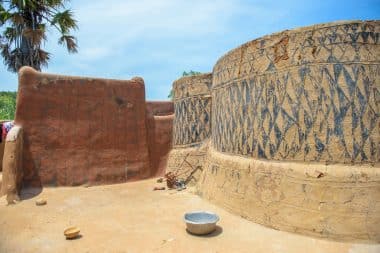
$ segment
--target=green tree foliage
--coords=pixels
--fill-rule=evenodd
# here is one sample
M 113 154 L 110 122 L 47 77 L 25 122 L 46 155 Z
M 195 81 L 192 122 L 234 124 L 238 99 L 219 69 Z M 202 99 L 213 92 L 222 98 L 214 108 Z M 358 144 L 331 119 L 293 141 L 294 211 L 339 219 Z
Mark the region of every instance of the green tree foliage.
M 9 119 L 14 119 L 16 103 L 17 92 L 0 92 L 0 120 Z
M 189 72 L 183 71 L 182 76 L 182 77 L 189 76 L 199 75 L 203 73 L 200 72 L 191 70 Z M 174 94 L 173 93 L 173 89 L 171 89 L 169 94 L 168 97 L 168 98 L 172 99 Z
M 191 70 L 188 72 L 184 71 L 182 75 L 182 77 L 187 76 L 199 75 L 203 73 L 200 72 Z
M 40 71 L 42 66 L 47 66 L 50 57 L 50 53 L 45 51 L 41 48 L 43 42 L 47 40 L 46 33 L 50 27 L 56 29 L 60 35 L 58 43 L 65 46 L 70 54 L 77 52 L 77 45 L 76 38 L 70 33 L 77 28 L 76 20 L 73 18 L 73 14 L 70 9 L 66 9 L 65 4 L 68 0 L 0 0 L 0 25 L 1 29 L 0 38 L 0 50 L 4 61 L 9 71 L 16 72 L 23 66 L 30 66 Z

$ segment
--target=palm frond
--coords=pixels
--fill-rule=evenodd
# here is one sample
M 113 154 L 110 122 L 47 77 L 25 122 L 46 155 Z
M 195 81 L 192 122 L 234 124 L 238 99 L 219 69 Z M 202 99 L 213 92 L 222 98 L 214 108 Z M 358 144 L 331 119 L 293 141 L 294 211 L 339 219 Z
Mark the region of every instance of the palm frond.
M 65 44 L 67 49 L 69 53 L 77 53 L 77 45 L 75 37 L 68 35 L 64 35 L 59 38 L 58 43 L 61 45 Z
M 50 53 L 47 52 L 41 49 L 37 49 L 36 52 L 37 57 L 39 65 L 46 67 L 47 67 L 49 59 L 50 59 Z
M 54 8 L 64 7 L 64 5 L 65 1 L 61 0 L 46 0 L 46 4 L 50 7 L 56 7 Z
M 3 33 L 5 39 L 9 41 L 9 43 L 13 43 L 17 38 L 19 35 L 19 34 L 16 28 L 11 27 L 7 27 Z
M 24 18 L 21 14 L 16 12 L 17 13 L 11 13 L 11 18 L 12 22 L 16 25 L 23 25 L 24 23 Z
M 62 35 L 63 34 L 65 34 L 69 32 L 69 30 L 74 29 L 74 30 L 78 28 L 76 24 L 76 20 L 73 18 L 73 14 L 72 11 L 68 10 L 64 10 L 66 11 L 56 13 L 53 18 L 52 20 L 52 24 L 54 25 L 58 25 L 60 27 Z
M 11 17 L 11 13 L 10 13 L 7 11 L 6 11 L 4 7 L 0 5 L 0 25 L 4 25 L 10 18 Z
M 7 62 L 9 60 L 10 56 L 10 47 L 8 43 L 1 43 L 0 46 L 1 54 L 4 60 L 4 62 Z
M 23 31 L 23 36 L 27 38 L 31 43 L 33 45 L 40 45 L 43 40 L 46 40 L 46 36 L 45 31 L 41 29 L 37 29 L 33 30 L 33 29 L 28 28 Z

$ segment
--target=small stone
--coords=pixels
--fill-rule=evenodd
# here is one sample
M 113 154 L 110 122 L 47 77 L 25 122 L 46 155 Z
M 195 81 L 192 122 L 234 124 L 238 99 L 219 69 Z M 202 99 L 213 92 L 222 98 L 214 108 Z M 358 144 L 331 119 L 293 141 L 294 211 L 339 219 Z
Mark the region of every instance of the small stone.
M 81 237 L 79 236 L 80 230 L 78 227 L 71 227 L 69 228 L 68 228 L 64 230 L 64 234 L 67 240 L 68 239 L 73 239 Z
M 41 198 L 41 199 L 36 200 L 36 205 L 39 206 L 46 205 L 47 203 L 47 201 L 46 200 Z

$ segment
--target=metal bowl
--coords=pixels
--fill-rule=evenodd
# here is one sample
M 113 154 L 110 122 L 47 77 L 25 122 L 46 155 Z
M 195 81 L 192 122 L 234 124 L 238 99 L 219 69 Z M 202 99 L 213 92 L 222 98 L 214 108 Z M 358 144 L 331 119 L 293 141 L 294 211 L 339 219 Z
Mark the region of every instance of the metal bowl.
M 193 212 L 185 213 L 184 217 L 184 221 L 186 222 L 187 229 L 190 233 L 198 235 L 203 235 L 211 233 L 216 229 L 216 224 L 219 220 L 219 216 L 216 214 L 211 212 L 203 211 L 197 211 Z

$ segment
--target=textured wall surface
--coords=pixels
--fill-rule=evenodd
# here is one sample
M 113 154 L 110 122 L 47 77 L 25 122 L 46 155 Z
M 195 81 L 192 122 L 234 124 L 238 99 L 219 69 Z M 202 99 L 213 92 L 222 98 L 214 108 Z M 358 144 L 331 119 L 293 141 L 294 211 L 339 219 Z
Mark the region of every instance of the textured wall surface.
M 174 147 L 184 146 L 197 144 L 208 138 L 211 132 L 211 102 L 210 93 L 212 78 L 212 74 L 205 74 L 201 75 L 191 76 L 180 78 L 173 83 L 174 105 L 175 116 L 174 121 L 174 138 L 173 143 Z
M 347 163 L 379 163 L 379 103 L 380 69 L 379 22 L 353 22 L 351 23 L 334 23 L 287 31 L 264 37 L 247 43 L 229 52 L 218 61 L 213 70 L 213 101 L 212 118 L 213 146 L 220 152 L 250 156 L 255 158 L 277 160 L 342 162 Z
M 2 170 L 2 163 L 4 151 L 5 144 L 5 140 L 3 140 L 0 144 L 0 173 Z
M 198 190 L 200 195 L 246 218 L 273 228 L 315 236 L 340 240 L 380 242 L 380 184 L 379 145 L 380 29 L 380 21 L 353 21 L 318 25 L 269 35 L 247 43 L 229 52 L 218 61 L 213 69 L 212 96 L 212 136 Z
M 174 148 L 169 153 L 168 163 L 166 168 L 166 172 L 172 172 L 177 175 L 178 178 L 185 180 L 186 183 L 190 185 L 195 185 L 198 181 L 206 165 L 205 160 L 207 152 L 209 142 L 205 141 L 204 143 L 193 146 L 186 147 Z
M 150 161 L 150 176 L 163 176 L 165 172 L 166 164 L 167 166 L 168 155 L 172 145 L 172 133 L 174 113 L 174 107 L 173 102 L 167 101 L 149 101 L 146 103 L 147 113 L 148 145 Z
M 207 163 L 197 186 L 199 195 L 245 218 L 272 228 L 313 236 L 344 241 L 380 242 L 380 173 L 379 168 L 368 165 L 354 167 L 349 165 L 330 165 L 272 161 L 251 159 L 243 157 L 227 155 L 216 151 L 211 148 L 206 155 Z
M 19 74 L 19 88 L 15 122 L 24 128 L 24 150 L 23 154 L 24 168 L 24 184 L 29 185 L 77 185 L 87 183 L 102 183 L 123 182 L 128 179 L 137 179 L 149 176 L 149 158 L 147 140 L 145 94 L 143 81 L 140 77 L 129 81 L 124 81 L 61 76 L 57 75 L 43 74 L 30 68 L 22 68 Z
M 193 185 L 198 180 L 204 164 L 204 159 L 207 148 L 207 141 L 211 134 L 211 97 L 210 93 L 212 78 L 212 74 L 206 74 L 184 77 L 177 80 L 173 83 L 173 88 L 174 110 L 175 114 L 173 126 L 173 148 L 169 156 L 168 165 L 166 170 L 175 173 Z
M 2 170 L 2 161 L 4 152 L 5 140 L 1 140 L 3 141 L 0 144 L 0 173 Z M 10 120 L 0 120 L 0 123 L 2 123 Z
M 21 188 L 22 184 L 23 174 L 23 161 L 22 157 L 23 145 L 23 129 L 19 126 L 15 125 L 8 133 L 6 139 L 4 140 L 5 144 L 3 159 L 2 164 L 3 164 L 2 181 L 0 189 L 0 196 L 6 195 L 7 203 L 9 204 L 13 204 L 20 200 L 19 197 L 19 192 Z

